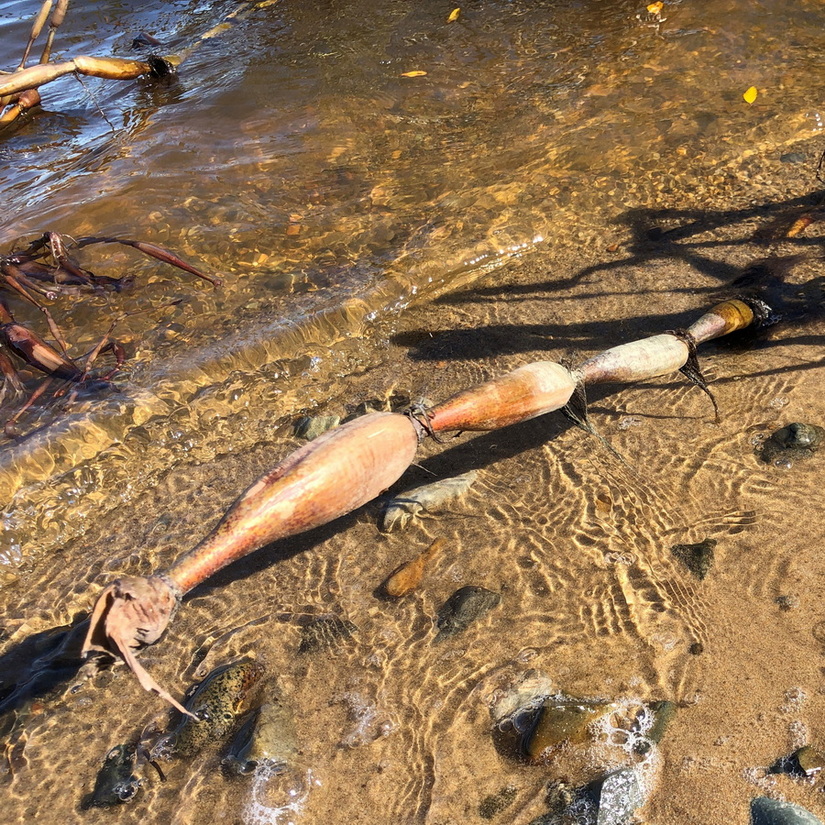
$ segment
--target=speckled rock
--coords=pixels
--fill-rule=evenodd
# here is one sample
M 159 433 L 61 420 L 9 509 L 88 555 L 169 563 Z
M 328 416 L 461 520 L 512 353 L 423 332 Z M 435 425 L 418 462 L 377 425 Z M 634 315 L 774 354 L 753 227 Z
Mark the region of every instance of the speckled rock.
M 329 649 L 349 640 L 358 629 L 356 625 L 349 621 L 335 616 L 324 616 L 313 619 L 301 628 L 301 639 L 298 650 L 301 655 Z
M 435 622 L 438 632 L 433 641 L 437 643 L 458 634 L 465 630 L 472 623 L 498 605 L 501 599 L 500 594 L 478 586 L 465 586 L 453 593 L 439 611 Z
M 150 750 L 151 759 L 168 759 L 174 756 L 190 757 L 196 754 L 209 743 L 219 741 L 228 733 L 237 718 L 247 708 L 246 701 L 251 689 L 263 675 L 264 667 L 257 662 L 245 660 L 219 667 L 207 675 L 183 705 L 198 718 L 183 717 L 174 729 L 160 738 Z
M 718 542 L 713 539 L 707 538 L 700 542 L 692 544 L 674 544 L 671 549 L 675 557 L 680 560 L 697 579 L 704 580 L 714 561 L 714 549 Z

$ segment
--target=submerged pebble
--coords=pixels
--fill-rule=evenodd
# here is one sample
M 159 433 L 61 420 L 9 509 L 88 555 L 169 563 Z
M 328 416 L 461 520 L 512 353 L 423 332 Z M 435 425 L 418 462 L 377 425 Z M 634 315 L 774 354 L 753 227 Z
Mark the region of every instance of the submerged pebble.
M 784 447 L 789 448 L 802 448 L 815 450 L 820 447 L 825 436 L 825 429 L 816 425 L 801 423 L 792 423 L 774 433 L 772 438 Z
M 397 598 L 407 594 L 417 587 L 423 576 L 427 564 L 446 544 L 446 539 L 437 537 L 426 550 L 413 559 L 401 565 L 388 577 L 383 586 L 384 592 L 389 596 Z
M 589 739 L 589 724 L 612 710 L 612 705 L 606 702 L 586 701 L 570 697 L 548 697 L 538 709 L 532 727 L 524 738 L 522 746 L 524 754 L 532 761 L 539 760 L 547 750 L 566 742 L 573 744 L 583 743 Z
M 634 812 L 645 803 L 647 789 L 640 771 L 632 768 L 621 768 L 583 786 L 573 787 L 563 782 L 553 782 L 548 785 L 547 804 L 551 810 L 531 821 L 529 825 L 629 825 L 635 821 Z
M 105 758 L 104 763 L 97 775 L 95 786 L 88 804 L 93 807 L 107 807 L 128 802 L 134 798 L 142 782 L 135 774 L 135 767 L 137 746 L 133 744 L 119 744 L 110 749 Z
M 465 586 L 453 593 L 439 611 L 436 620 L 438 632 L 433 641 L 438 642 L 462 632 L 473 622 L 498 605 L 501 599 L 500 594 L 478 586 Z
M 692 544 L 677 544 L 670 547 L 673 553 L 688 569 L 698 580 L 704 580 L 714 561 L 714 549 L 717 544 L 716 540 L 708 538 L 700 542 Z
M 557 825 L 558 821 L 556 817 L 564 813 L 564 811 L 571 807 L 581 793 L 581 789 L 576 788 L 566 781 L 556 779 L 548 782 L 546 786 L 545 801 L 549 809 L 548 813 L 529 825 L 537 825 L 540 821 L 548 822 L 552 816 L 552 825 Z
M 358 629 L 352 622 L 333 616 L 317 617 L 301 628 L 301 639 L 298 650 L 301 655 L 333 647 L 351 638 Z
M 785 463 L 812 457 L 821 446 L 825 438 L 825 428 L 816 425 L 796 422 L 781 428 L 773 433 L 764 443 L 758 453 L 763 462 L 770 463 Z
M 808 745 L 797 750 L 792 756 L 799 768 L 806 776 L 811 776 L 819 772 L 825 765 L 825 755 L 820 750 Z
M 326 415 L 324 416 L 309 416 L 300 418 L 295 424 L 294 429 L 295 436 L 309 441 L 313 440 L 329 430 L 338 426 L 341 422 L 340 416 L 334 415 Z
M 651 746 L 659 744 L 668 726 L 676 713 L 677 705 L 673 702 L 664 700 L 650 703 L 645 710 L 652 716 L 650 725 L 637 742 L 634 748 L 635 752 L 643 755 L 649 751 Z
M 482 800 L 479 806 L 479 816 L 483 819 L 489 820 L 492 819 L 512 804 L 516 797 L 517 793 L 517 789 L 511 785 L 507 785 L 495 794 L 489 795 Z
M 767 797 L 757 797 L 751 800 L 751 825 L 824 825 L 820 819 L 801 806 Z
M 792 593 L 788 594 L 783 594 L 776 597 L 775 602 L 781 611 L 787 612 L 798 607 L 800 603 L 800 599 L 798 595 Z
M 280 701 L 276 700 L 261 705 L 244 724 L 234 738 L 222 763 L 230 772 L 240 775 L 250 775 L 260 766 L 266 765 L 275 768 L 292 764 L 298 752 L 298 744 L 293 717 L 289 708 Z
M 592 769 L 598 766 L 631 767 L 647 760 L 650 753 L 659 743 L 676 711 L 676 705 L 669 701 L 643 703 L 634 697 L 614 699 L 584 699 L 562 693 L 537 695 L 518 691 L 505 696 L 490 709 L 494 720 L 493 741 L 499 753 L 510 758 L 559 767 L 562 762 L 565 780 L 575 779 L 577 785 L 601 781 Z
M 816 775 L 825 767 L 825 754 L 812 746 L 806 745 L 797 750 L 789 756 L 783 756 L 770 768 L 769 773 L 785 773 L 799 777 L 808 777 Z
M 175 729 L 160 738 L 150 751 L 151 759 L 167 759 L 173 756 L 193 756 L 209 743 L 218 741 L 226 735 L 245 706 L 245 702 L 252 687 L 258 682 L 264 671 L 263 665 L 251 660 L 243 660 L 236 663 L 218 667 L 207 675 L 184 705 L 190 711 L 198 717 L 197 721 L 189 717 L 183 717 Z
M 387 501 L 381 516 L 380 529 L 386 532 L 404 528 L 418 515 L 436 510 L 448 503 L 459 499 L 469 491 L 479 475 L 477 471 L 471 471 L 464 474 L 417 487 Z

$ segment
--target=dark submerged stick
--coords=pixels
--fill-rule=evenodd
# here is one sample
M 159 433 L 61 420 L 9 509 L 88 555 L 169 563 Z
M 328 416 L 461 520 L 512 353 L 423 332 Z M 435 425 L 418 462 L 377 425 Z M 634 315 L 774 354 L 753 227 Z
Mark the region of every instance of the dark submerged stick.
M 223 285 L 221 279 L 206 275 L 170 251 L 164 248 L 152 243 L 127 239 L 110 237 L 85 237 L 77 240 L 75 245 L 79 248 L 89 245 L 115 243 L 131 247 L 151 257 L 190 273 L 217 286 Z

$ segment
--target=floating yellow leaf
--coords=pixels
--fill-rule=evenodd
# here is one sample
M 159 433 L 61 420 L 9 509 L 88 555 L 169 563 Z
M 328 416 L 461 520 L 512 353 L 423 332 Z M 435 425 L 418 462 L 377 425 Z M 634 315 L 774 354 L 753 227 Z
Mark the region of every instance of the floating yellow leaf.
M 460 12 L 460 8 L 454 8 L 448 17 L 447 22 L 455 22 L 459 18 Z
M 758 93 L 756 87 L 752 86 L 743 93 L 743 98 L 748 104 L 752 104 L 757 99 Z
M 416 70 L 405 72 L 400 75 L 403 77 L 419 77 L 428 75 L 426 71 Z
M 654 15 L 659 14 L 662 10 L 664 6 L 664 2 L 654 2 L 647 5 L 646 9 L 649 14 Z

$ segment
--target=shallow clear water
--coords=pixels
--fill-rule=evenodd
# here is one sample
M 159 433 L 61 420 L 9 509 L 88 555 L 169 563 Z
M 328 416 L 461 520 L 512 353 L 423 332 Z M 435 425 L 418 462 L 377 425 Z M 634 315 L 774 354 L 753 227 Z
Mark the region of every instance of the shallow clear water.
M 337 378 L 380 358 L 380 341 L 369 341 L 376 320 L 473 278 L 515 256 L 571 237 L 591 245 L 603 220 L 669 192 L 701 204 L 726 176 L 717 167 L 730 159 L 819 130 L 810 63 L 822 36 L 810 20 L 816 9 L 775 10 L 771 3 L 703 9 L 675 4 L 660 24 L 630 3 L 524 4 L 488 3 L 448 24 L 441 7 L 400 3 L 381 6 L 177 5 L 133 13 L 74 8 L 57 41 L 64 56 L 82 52 L 134 54 L 128 45 L 140 30 L 164 41 L 159 51 L 186 57 L 178 77 L 158 83 L 63 79 L 43 87 L 44 109 L 5 140 L 6 242 L 50 228 L 77 237 L 90 234 L 132 237 L 165 245 L 225 280 L 221 291 L 123 248 L 89 247 L 81 260 L 100 275 L 134 275 L 136 286 L 128 293 L 56 301 L 52 309 L 76 356 L 89 351 L 112 321 L 129 357 L 115 390 L 89 399 L 91 410 L 61 412 L 59 403 L 24 418 L 20 430 L 32 434 L 0 456 L 0 491 L 7 502 L 18 490 L 27 504 L 43 494 L 31 489 L 132 438 L 151 438 L 155 447 L 143 470 L 163 471 L 179 457 L 200 458 L 253 443 L 258 435 L 222 432 L 216 445 L 213 426 L 275 401 L 279 421 L 328 397 Z M 39 312 L 15 304 L 17 316 L 45 334 Z M 740 96 L 753 83 L 765 91 L 750 108 Z M 8 22 L 8 37 L 24 40 L 27 24 Z M 274 424 L 270 413 L 260 427 L 268 435 Z
M 48 633 L 89 609 L 91 583 L 161 567 L 200 538 L 240 491 L 295 446 L 291 424 L 304 412 L 348 413 L 400 397 L 437 399 L 529 359 L 580 360 L 611 345 L 687 324 L 754 260 L 768 252 L 794 253 L 817 242 L 816 226 L 796 242 L 767 250 L 750 240 L 753 230 L 815 189 L 824 13 L 819 3 L 667 3 L 661 23 L 633 3 L 480 3 L 448 22 L 451 5 L 281 2 L 269 5 L 168 3 L 140 10 L 73 6 L 56 40 L 59 52 L 130 55 L 129 43 L 141 29 L 164 41 L 163 54 L 189 49 L 177 78 L 161 83 L 62 79 L 43 89 L 44 109 L 2 140 L 6 243 L 43 230 L 140 238 L 169 247 L 225 281 L 220 290 L 125 250 L 84 249 L 82 261 L 100 275 L 136 277 L 132 292 L 55 301 L 52 312 L 80 354 L 123 312 L 152 310 L 123 319 L 115 331 L 130 356 L 114 387 L 63 412 L 59 399 L 23 419 L 26 436 L 0 451 L 4 515 L 5 693 L 40 672 L 7 714 L 9 821 L 50 812 L 90 821 L 110 814 L 80 809 L 108 748 L 137 735 L 159 707 L 120 671 L 79 682 L 67 655 L 52 652 Z M 483 475 L 468 500 L 402 534 L 379 535 L 373 510 L 256 555 L 192 594 L 168 636 L 141 658 L 178 695 L 210 667 L 242 654 L 263 659 L 272 678 L 263 690 L 283 694 L 295 710 L 303 754 L 291 776 L 302 802 L 287 814 L 296 822 L 476 822 L 483 799 L 513 785 L 518 795 L 498 821 L 528 822 L 543 812 L 546 781 L 584 782 L 613 764 L 526 766 L 496 751 L 489 737 L 496 698 L 534 669 L 558 691 L 622 701 L 668 699 L 686 704 L 650 771 L 658 777 L 647 808 L 651 823 L 743 820 L 748 797 L 774 789 L 822 814 L 816 786 L 759 772 L 799 740 L 821 737 L 814 541 L 796 514 L 816 509 L 818 459 L 785 470 L 758 464 L 751 440 L 792 419 L 820 421 L 816 264 L 805 263 L 784 275 L 790 322 L 753 351 L 710 347 L 708 363 L 725 415 L 716 429 L 702 394 L 668 381 L 603 394 L 592 401 L 597 427 L 633 470 L 594 441 L 552 419 L 429 450 L 401 487 L 479 467 Z M 229 781 L 210 751 L 146 786 L 120 817 L 192 821 L 217 808 L 242 821 L 277 821 L 264 777 Z M 451 592 L 466 583 L 501 591 L 502 607 L 447 647 L 432 646 L 432 616 Z M 372 595 L 388 571 L 439 535 L 450 541 L 420 594 L 396 605 Z M 297 656 L 300 622 L 331 612 L 359 626 L 354 644 L 315 658 Z M 717 538 L 717 575 L 697 585 L 674 560 L 671 545 Z M 24 43 L 32 9 L 15 2 L 0 8 L 4 41 Z M 651 231 L 674 230 L 672 243 L 650 249 Z M 39 330 L 39 313 L 14 304 L 17 316 Z M 228 13 L 241 9 L 231 25 L 201 41 Z M 781 154 L 802 150 L 804 164 L 780 162 Z M 776 597 L 796 597 L 793 611 L 780 612 Z M 741 95 L 752 84 L 760 95 L 750 107 Z M 779 535 L 793 552 L 772 552 Z

